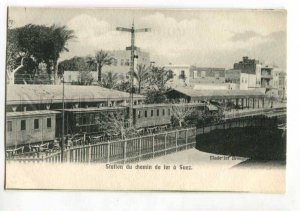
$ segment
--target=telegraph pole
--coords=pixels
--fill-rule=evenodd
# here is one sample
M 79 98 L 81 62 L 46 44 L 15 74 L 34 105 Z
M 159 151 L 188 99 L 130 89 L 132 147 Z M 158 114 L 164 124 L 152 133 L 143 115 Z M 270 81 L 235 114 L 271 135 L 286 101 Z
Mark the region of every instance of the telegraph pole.
M 130 73 L 130 81 L 131 85 L 130 94 L 130 102 L 129 117 L 130 123 L 129 121 L 130 126 L 132 126 L 133 120 L 133 94 L 134 88 L 133 84 L 134 80 L 133 81 L 134 65 L 134 59 L 138 57 L 134 54 L 136 48 L 135 43 L 135 33 L 140 32 L 150 32 L 151 30 L 152 29 L 148 28 L 135 29 L 134 22 L 133 22 L 131 28 L 117 27 L 116 29 L 117 31 L 130 32 L 131 34 L 131 47 L 130 45 L 131 54 Z

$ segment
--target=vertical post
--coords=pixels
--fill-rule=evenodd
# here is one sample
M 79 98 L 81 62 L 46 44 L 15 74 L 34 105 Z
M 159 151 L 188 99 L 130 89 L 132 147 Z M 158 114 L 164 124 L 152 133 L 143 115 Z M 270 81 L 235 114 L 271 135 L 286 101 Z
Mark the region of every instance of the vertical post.
M 255 98 L 252 98 L 253 108 L 255 108 Z
M 90 163 L 92 159 L 92 147 L 90 143 L 89 142 L 88 151 L 88 162 Z
M 257 99 L 258 105 L 257 103 L 259 109 L 260 107 L 260 98 Z
M 188 138 L 188 130 L 190 129 L 186 129 L 185 133 L 185 137 L 186 141 L 185 139 L 186 144 L 186 148 L 187 150 Z
M 142 145 L 141 147 L 142 142 L 142 138 L 140 138 L 139 141 L 139 160 L 141 160 L 142 152 Z
M 124 146 L 123 153 L 124 155 L 123 156 L 124 164 L 126 160 L 127 146 L 127 140 L 124 141 L 124 145 L 123 148 Z
M 131 127 L 133 123 L 133 86 L 134 88 L 133 84 L 134 80 L 133 78 L 134 70 L 134 57 L 135 38 L 135 34 L 134 23 L 132 24 L 131 35 L 131 56 L 130 73 L 131 71 L 130 78 L 131 83 L 130 98 L 130 108 L 129 113 L 130 119 L 129 123 Z
M 153 133 L 152 138 L 152 149 L 153 155 L 152 153 L 153 156 L 152 157 L 154 158 L 155 144 L 155 136 Z
M 167 134 L 166 132 L 164 139 L 164 147 L 165 151 L 164 149 L 165 153 L 164 153 L 166 156 L 166 151 L 167 147 L 166 146 L 167 138 Z
M 64 101 L 64 74 L 63 76 L 63 83 L 62 98 L 62 137 L 61 152 L 61 162 L 63 162 L 64 156 L 64 106 L 65 108 Z
M 110 163 L 110 142 L 108 142 L 107 145 L 107 163 Z
M 178 131 L 176 129 L 175 134 L 176 148 L 176 153 L 178 150 Z
M 69 148 L 66 152 L 66 162 L 70 162 L 70 150 Z
M 263 96 L 262 101 L 262 106 L 264 109 L 265 105 L 264 107 L 265 101 L 264 103 L 265 99 Z
M 242 103 L 242 109 L 244 109 L 244 98 L 241 99 Z

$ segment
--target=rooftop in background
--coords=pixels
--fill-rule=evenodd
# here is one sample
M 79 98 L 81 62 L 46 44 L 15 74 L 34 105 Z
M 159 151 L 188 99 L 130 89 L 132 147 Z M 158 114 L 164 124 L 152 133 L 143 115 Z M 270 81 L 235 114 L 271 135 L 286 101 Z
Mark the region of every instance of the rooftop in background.
M 45 115 L 53 114 L 57 114 L 61 113 L 59 111 L 47 110 L 34 110 L 36 111 L 32 111 L 16 112 L 6 112 L 6 116 L 9 117 L 28 116 Z
M 23 85 L 7 85 L 7 93 L 6 104 L 15 104 L 20 101 L 24 104 L 39 103 L 61 103 L 62 99 L 63 85 Z M 64 86 L 64 96 L 65 102 L 93 102 L 113 100 L 115 101 L 119 100 L 130 99 L 130 93 L 105 88 L 98 86 L 77 86 L 73 85 L 71 86 Z M 144 99 L 145 97 L 141 95 L 134 94 L 134 99 Z
M 257 97 L 258 96 L 264 96 L 266 95 L 262 92 L 257 90 L 197 90 L 188 88 L 184 88 L 178 87 L 179 88 L 175 88 L 171 91 L 169 92 L 176 91 L 182 94 L 186 95 L 190 97 L 197 97 L 202 98 L 200 97 L 207 98 L 213 98 L 220 97 L 218 98 L 230 97 L 253 96 Z

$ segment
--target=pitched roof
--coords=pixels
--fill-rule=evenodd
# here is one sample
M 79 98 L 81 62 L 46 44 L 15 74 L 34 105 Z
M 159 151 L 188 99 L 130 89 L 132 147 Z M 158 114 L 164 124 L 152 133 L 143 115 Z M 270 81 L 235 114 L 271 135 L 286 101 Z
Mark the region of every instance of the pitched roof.
M 26 85 L 20 84 L 18 85 L 7 85 L 7 104 L 15 104 L 20 103 L 24 104 L 35 103 L 58 103 L 62 102 L 63 85 Z M 111 100 L 120 100 L 129 99 L 130 95 L 129 93 L 105 88 L 98 86 L 86 86 L 64 85 L 64 96 L 65 102 L 95 102 Z M 134 97 L 136 99 L 144 99 L 144 96 L 135 94 Z
M 197 90 L 189 88 L 186 88 L 179 87 L 172 89 L 174 90 L 188 96 L 193 97 L 208 97 L 208 98 L 212 97 L 216 98 L 217 97 L 239 97 L 244 96 L 242 97 L 253 96 L 264 96 L 266 95 L 262 92 L 257 90 Z

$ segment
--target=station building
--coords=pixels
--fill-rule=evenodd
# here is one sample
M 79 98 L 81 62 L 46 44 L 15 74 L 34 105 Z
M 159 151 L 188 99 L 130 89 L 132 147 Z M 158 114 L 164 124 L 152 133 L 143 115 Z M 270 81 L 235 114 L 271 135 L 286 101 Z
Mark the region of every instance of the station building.
M 242 108 L 261 108 L 267 105 L 266 99 L 266 95 L 262 92 L 258 90 L 197 90 L 190 88 L 175 87 L 167 93 L 168 98 L 174 100 L 181 102 L 192 103 L 197 103 L 215 101 L 221 104 L 226 104 L 227 102 L 231 102 L 238 105 Z

